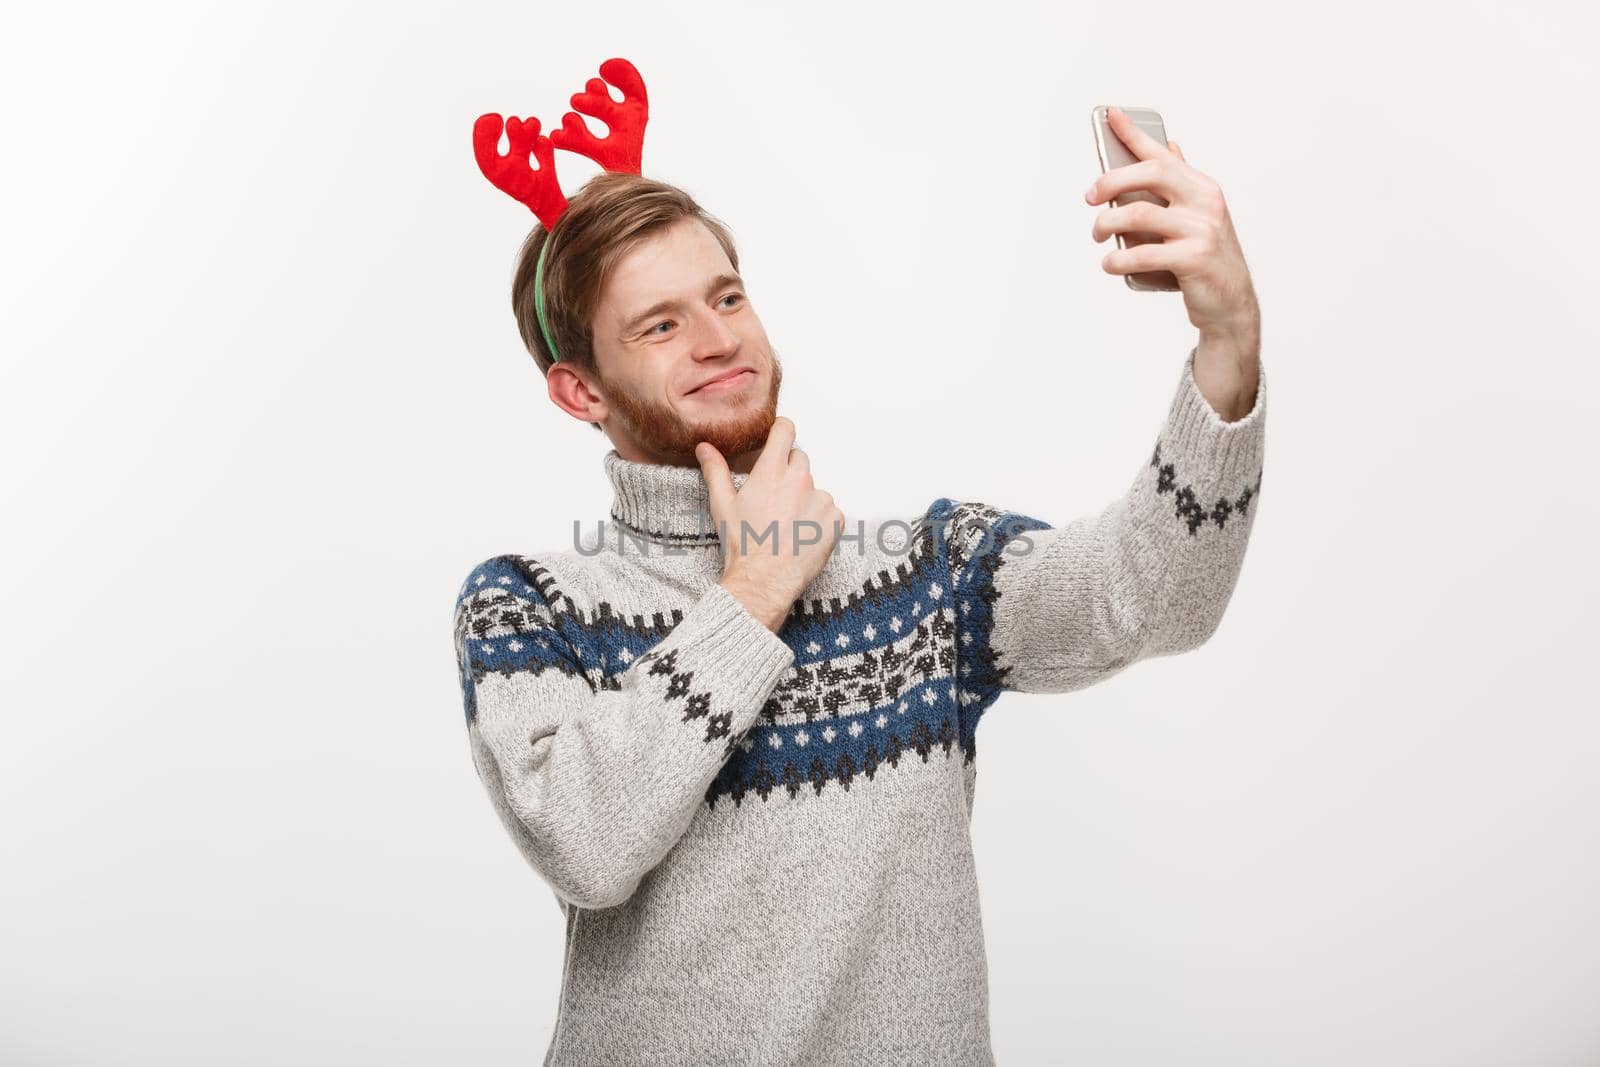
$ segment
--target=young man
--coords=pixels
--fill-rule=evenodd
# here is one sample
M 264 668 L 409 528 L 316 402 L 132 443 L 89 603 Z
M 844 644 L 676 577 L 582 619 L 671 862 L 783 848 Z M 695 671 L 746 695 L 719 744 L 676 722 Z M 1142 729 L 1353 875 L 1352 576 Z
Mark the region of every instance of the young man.
M 1174 270 L 1198 333 L 1153 450 L 1138 459 L 1130 488 L 1103 510 L 1060 527 L 983 503 L 937 499 L 913 521 L 848 519 L 814 480 L 791 421 L 775 415 L 782 369 L 740 279 L 732 238 L 679 189 L 632 174 L 600 174 L 575 197 L 553 232 L 530 235 L 513 289 L 519 327 L 559 409 L 606 432 L 611 518 L 569 549 L 495 556 L 471 570 L 456 603 L 455 638 L 471 751 L 481 780 L 518 849 L 554 892 L 566 919 L 565 979 L 546 1064 L 992 1064 L 984 944 L 969 828 L 976 778 L 976 725 L 1001 691 L 1065 693 L 1103 680 L 1138 660 L 1197 648 L 1218 628 L 1242 565 L 1261 479 L 1265 412 L 1255 297 L 1217 186 L 1115 114 L 1114 129 L 1144 160 L 1101 177 L 1086 199 L 1099 204 L 1134 186 L 1156 190 L 1170 203 L 1106 209 L 1093 226 L 1097 242 L 1119 231 L 1161 232 L 1167 243 L 1111 252 L 1107 272 Z M 548 236 L 541 326 L 532 266 Z

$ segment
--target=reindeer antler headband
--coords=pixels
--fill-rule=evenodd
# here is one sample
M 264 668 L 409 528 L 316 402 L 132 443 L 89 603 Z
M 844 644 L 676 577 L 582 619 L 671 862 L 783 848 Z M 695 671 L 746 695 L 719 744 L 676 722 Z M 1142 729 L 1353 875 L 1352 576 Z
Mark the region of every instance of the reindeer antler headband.
M 487 113 L 476 119 L 473 132 L 474 153 L 479 167 L 492 184 L 531 209 L 546 229 L 535 271 L 535 308 L 541 332 L 554 361 L 561 360 L 545 321 L 543 274 L 550 233 L 567 205 L 554 168 L 555 147 L 590 157 L 608 171 L 641 174 L 643 132 L 649 115 L 644 82 L 635 67 L 624 58 L 610 58 L 598 67 L 602 78 L 589 78 L 585 91 L 571 96 L 571 107 L 604 122 L 610 130 L 605 138 L 594 137 L 578 114 L 570 111 L 563 116 L 563 125 L 548 136 L 541 135 L 539 118 L 508 118 L 503 124 L 511 151 L 503 156 L 497 150 L 502 130 L 502 115 Z M 616 85 L 625 98 L 620 103 L 612 100 L 606 82 Z M 530 152 L 540 165 L 535 169 L 529 162 Z

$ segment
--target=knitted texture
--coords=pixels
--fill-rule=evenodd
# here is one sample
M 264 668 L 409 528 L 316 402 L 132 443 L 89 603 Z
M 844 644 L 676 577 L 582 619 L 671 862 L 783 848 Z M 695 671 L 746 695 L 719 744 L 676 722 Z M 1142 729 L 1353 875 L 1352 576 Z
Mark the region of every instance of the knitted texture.
M 862 536 L 841 542 L 775 635 L 718 583 L 722 559 L 700 470 L 604 458 L 612 491 L 611 522 L 588 522 L 570 549 L 493 557 L 472 568 L 456 600 L 453 632 L 471 756 L 494 808 L 521 853 L 554 894 L 567 924 L 563 987 L 545 1064 L 991 1064 L 986 959 L 971 841 L 978 721 L 1002 692 L 1062 693 L 1092 685 L 1142 659 L 1195 649 L 1216 631 L 1237 582 L 1260 495 L 1265 423 L 1265 371 L 1250 414 L 1225 424 L 1195 387 L 1191 349 L 1164 425 L 1125 493 L 1102 510 L 1058 527 L 1005 507 L 941 497 L 914 518 L 865 521 Z

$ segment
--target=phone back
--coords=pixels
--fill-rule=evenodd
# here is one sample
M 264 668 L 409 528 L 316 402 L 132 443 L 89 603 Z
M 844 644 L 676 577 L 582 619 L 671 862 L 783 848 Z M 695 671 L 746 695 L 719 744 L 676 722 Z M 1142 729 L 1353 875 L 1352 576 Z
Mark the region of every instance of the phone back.
M 1099 161 L 1103 172 L 1140 161 L 1115 134 L 1109 125 L 1107 106 L 1094 107 L 1091 118 Z M 1127 286 L 1140 291 L 1178 291 L 1179 287 L 1176 278 L 1169 270 L 1124 274 Z M 1154 109 L 1139 107 L 1122 107 L 1118 108 L 1143 131 L 1162 145 L 1166 145 L 1167 139 L 1162 116 Z M 1157 234 L 1130 232 L 1115 234 L 1120 248 L 1148 243 L 1160 243 L 1163 239 Z M 1146 190 L 1134 190 L 1112 199 L 1113 206 L 1121 206 L 1137 200 L 1147 200 L 1166 207 L 1166 200 Z

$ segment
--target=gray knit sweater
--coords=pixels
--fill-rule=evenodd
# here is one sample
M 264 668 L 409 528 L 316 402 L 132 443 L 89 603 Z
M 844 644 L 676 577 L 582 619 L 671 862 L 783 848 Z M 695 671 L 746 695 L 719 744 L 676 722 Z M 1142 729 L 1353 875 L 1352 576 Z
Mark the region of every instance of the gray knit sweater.
M 1215 631 L 1233 592 L 1257 509 L 1264 446 L 1265 371 L 1251 413 L 1225 424 L 1194 385 L 1191 349 L 1164 424 L 1124 494 L 1102 510 L 1059 526 L 998 506 L 940 498 L 915 517 L 866 520 L 835 551 L 774 635 L 718 583 L 722 559 L 700 470 L 604 458 L 612 493 L 610 520 L 588 519 L 567 549 L 495 556 L 472 568 L 455 602 L 454 637 L 471 753 L 482 784 L 516 846 L 559 901 L 566 928 L 562 991 L 545 1064 L 991 1064 L 987 970 L 969 826 L 976 780 L 976 726 L 1001 692 L 1064 693 L 1097 683 L 1140 659 L 1196 649 Z

